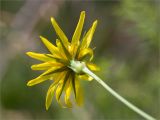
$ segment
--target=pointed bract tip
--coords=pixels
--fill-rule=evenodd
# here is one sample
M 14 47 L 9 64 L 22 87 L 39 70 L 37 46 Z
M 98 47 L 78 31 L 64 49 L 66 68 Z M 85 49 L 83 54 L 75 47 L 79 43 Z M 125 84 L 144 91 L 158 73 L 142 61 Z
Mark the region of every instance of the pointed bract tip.
M 26 52 L 26 55 L 30 56 L 31 52 Z
M 47 112 L 49 108 L 50 107 L 46 107 Z
M 51 22 L 54 22 L 55 20 L 52 16 L 51 18 Z
M 39 35 L 40 39 L 43 39 L 44 37 L 40 35 L 40 37 Z
M 27 82 L 27 86 L 32 86 L 30 82 L 31 81 Z
M 33 70 L 35 70 L 35 66 L 37 65 L 32 65 L 31 68 Z
M 44 36 L 39 36 L 43 43 L 46 41 L 46 38 L 42 37 Z
M 96 20 L 92 23 L 95 24 L 99 23 L 98 22 L 98 20 Z
M 85 14 L 85 11 L 81 11 L 81 14 Z
M 45 105 L 47 112 L 49 108 L 49 106 L 48 105 Z

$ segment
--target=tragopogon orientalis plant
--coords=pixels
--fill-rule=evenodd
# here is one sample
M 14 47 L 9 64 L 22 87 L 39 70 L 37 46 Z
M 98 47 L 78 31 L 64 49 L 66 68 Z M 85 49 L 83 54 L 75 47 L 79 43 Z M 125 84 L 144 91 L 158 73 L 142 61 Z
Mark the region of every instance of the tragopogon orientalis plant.
M 47 111 L 51 104 L 54 94 L 55 94 L 57 102 L 64 107 L 72 107 L 72 104 L 70 100 L 72 90 L 74 93 L 74 95 L 77 105 L 81 105 L 83 102 L 83 98 L 82 89 L 80 85 L 80 80 L 83 79 L 90 81 L 94 79 L 103 86 L 106 90 L 132 110 L 136 112 L 143 117 L 149 120 L 154 120 L 156 119 L 152 117 L 135 106 L 129 102 L 117 93 L 105 83 L 96 75 L 91 71 L 96 71 L 100 69 L 94 64 L 91 61 L 93 57 L 93 51 L 89 46 L 96 28 L 97 24 L 97 20 L 93 22 L 92 26 L 91 27 L 85 35 L 81 38 L 81 35 L 84 22 L 85 18 L 85 11 L 82 11 L 76 28 L 72 38 L 70 42 L 53 17 L 52 19 L 51 17 L 51 21 L 54 28 L 59 38 L 59 39 L 56 40 L 56 46 L 51 43 L 45 38 L 41 36 L 40 37 L 42 41 L 51 53 L 49 54 L 43 54 L 32 52 L 27 52 L 27 55 L 35 59 L 42 61 L 44 63 L 33 65 L 30 67 L 34 70 L 42 70 L 46 71 L 41 74 L 41 75 L 34 79 L 29 81 L 27 84 L 29 86 L 35 85 L 47 80 L 53 80 L 53 82 L 50 86 L 47 93 L 46 98 L 46 110 L 47 108 Z M 62 96 L 61 98 L 62 93 L 64 93 L 64 99 L 65 103 L 64 105 L 61 101 Z M 85 59 L 88 55 L 89 59 Z M 82 39 L 81 43 L 80 39 Z

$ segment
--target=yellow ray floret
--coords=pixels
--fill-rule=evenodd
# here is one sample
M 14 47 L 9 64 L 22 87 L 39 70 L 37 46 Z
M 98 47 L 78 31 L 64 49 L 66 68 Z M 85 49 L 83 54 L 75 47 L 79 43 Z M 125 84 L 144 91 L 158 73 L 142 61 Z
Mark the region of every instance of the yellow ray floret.
M 79 21 L 76 28 L 72 38 L 72 42 L 71 43 L 75 45 L 78 45 L 80 38 L 83 26 L 85 18 L 85 11 L 81 12 L 81 14 L 79 20 Z
M 72 92 L 74 95 L 75 101 L 79 106 L 83 104 L 83 91 L 80 82 L 83 78 L 83 80 L 91 81 L 93 78 L 86 74 L 82 72 L 76 72 L 71 69 L 70 65 L 73 60 L 84 62 L 90 70 L 96 71 L 100 69 L 94 64 L 90 62 L 92 60 L 93 56 L 93 51 L 89 46 L 96 28 L 97 24 L 97 20 L 94 22 L 89 30 L 84 36 L 84 37 L 81 36 L 83 28 L 85 17 L 85 11 L 82 11 L 76 28 L 74 32 L 72 37 L 71 42 L 69 42 L 67 37 L 64 32 L 63 32 L 54 18 L 51 18 L 51 22 L 53 26 L 58 37 L 58 39 L 56 39 L 56 45 L 54 45 L 48 40 L 44 37 L 40 36 L 40 38 L 50 53 L 48 54 L 43 54 L 32 52 L 25 53 L 29 56 L 42 62 L 43 63 L 36 64 L 31 66 L 32 71 L 33 70 L 40 70 L 45 71 L 36 78 L 31 80 L 27 83 L 28 86 L 32 86 L 43 82 L 47 80 L 52 80 L 53 82 L 50 86 L 47 92 L 46 99 L 46 109 L 48 110 L 52 102 L 53 97 L 55 96 L 58 103 L 63 107 L 72 107 L 71 96 Z M 61 98 L 62 94 L 64 94 L 64 100 Z

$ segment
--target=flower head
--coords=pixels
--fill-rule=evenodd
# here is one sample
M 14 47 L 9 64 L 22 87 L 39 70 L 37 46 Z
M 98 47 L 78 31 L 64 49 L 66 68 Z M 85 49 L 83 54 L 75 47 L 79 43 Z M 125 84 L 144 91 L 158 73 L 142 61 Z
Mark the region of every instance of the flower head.
M 51 17 L 51 21 L 56 33 L 57 34 L 59 39 L 56 39 L 56 46 L 51 43 L 45 38 L 41 36 L 40 37 L 45 46 L 47 47 L 50 52 L 50 54 L 43 54 L 32 52 L 27 52 L 27 55 L 35 59 L 42 61 L 42 63 L 34 65 L 31 66 L 32 70 L 42 70 L 44 71 L 41 75 L 34 79 L 30 80 L 27 84 L 29 86 L 35 85 L 45 81 L 48 80 L 52 80 L 53 82 L 50 86 L 47 93 L 46 100 L 46 109 L 48 109 L 51 104 L 54 95 L 55 93 L 56 99 L 62 106 L 62 100 L 61 102 L 61 100 L 63 92 L 64 94 L 64 102 L 65 104 L 63 106 L 69 107 L 73 106 L 72 105 L 70 98 L 73 90 L 74 95 L 77 105 L 82 105 L 83 101 L 82 89 L 80 83 L 81 78 L 89 81 L 93 78 L 89 76 L 80 70 L 81 66 L 78 66 L 79 64 L 74 61 L 84 62 L 85 65 L 91 70 L 95 71 L 99 69 L 96 65 L 90 62 L 92 60 L 93 56 L 93 51 L 89 46 L 93 35 L 97 25 L 97 20 L 93 22 L 92 26 L 91 27 L 86 34 L 82 37 L 81 36 L 83 26 L 85 17 L 85 11 L 82 11 L 76 28 L 72 38 L 70 42 L 53 17 L 52 19 Z M 77 69 L 73 69 L 70 64 L 74 64 L 76 63 Z M 81 42 L 80 44 L 80 40 L 82 40 Z

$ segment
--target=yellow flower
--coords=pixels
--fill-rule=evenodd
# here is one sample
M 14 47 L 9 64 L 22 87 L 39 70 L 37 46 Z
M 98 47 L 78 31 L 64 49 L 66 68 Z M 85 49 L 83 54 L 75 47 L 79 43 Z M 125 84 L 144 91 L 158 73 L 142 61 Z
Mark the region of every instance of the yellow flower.
M 47 93 L 46 98 L 46 107 L 47 111 L 51 103 L 54 95 L 55 93 L 56 99 L 62 106 L 62 103 L 61 98 L 63 92 L 64 94 L 64 101 L 63 106 L 70 107 L 72 107 L 72 104 L 70 100 L 71 94 L 73 90 L 74 94 L 74 95 L 77 105 L 81 105 L 83 102 L 83 94 L 82 89 L 80 85 L 80 80 L 84 79 L 90 81 L 93 79 L 89 76 L 83 72 L 79 71 L 74 71 L 70 66 L 72 61 L 84 61 L 86 65 L 90 70 L 97 71 L 99 68 L 94 64 L 90 62 L 92 60 L 93 56 L 93 51 L 89 46 L 93 35 L 97 25 L 97 20 L 93 22 L 93 24 L 86 34 L 82 37 L 81 38 L 81 34 L 84 22 L 85 16 L 85 11 L 82 11 L 76 28 L 72 38 L 71 42 L 68 41 L 68 39 L 61 29 L 57 23 L 54 18 L 51 18 L 51 21 L 54 28 L 59 38 L 60 39 L 56 39 L 56 46 L 51 43 L 45 38 L 41 36 L 40 37 L 42 41 L 51 53 L 49 54 L 43 54 L 32 52 L 27 52 L 27 55 L 35 59 L 42 61 L 43 63 L 32 65 L 31 68 L 33 70 L 44 70 L 44 71 L 41 75 L 34 79 L 30 80 L 27 84 L 29 86 L 35 85 L 47 80 L 52 80 L 53 82 L 50 86 Z M 82 39 L 81 45 L 80 43 L 80 39 Z M 86 58 L 89 56 L 89 59 Z

